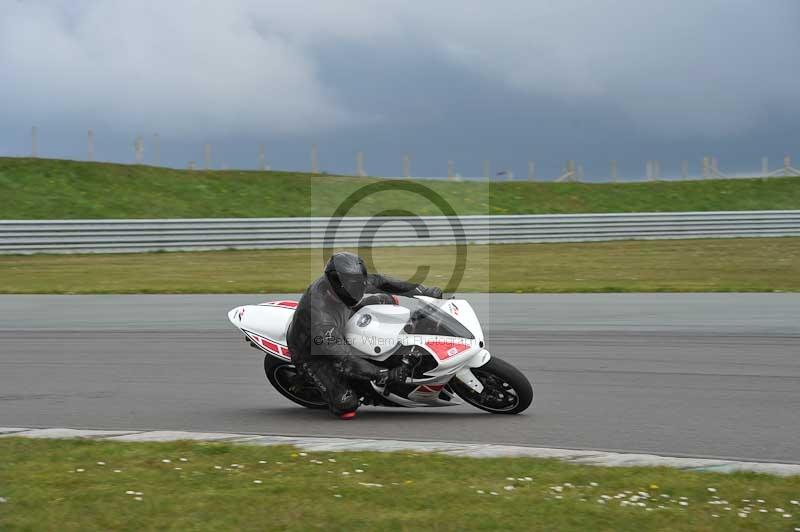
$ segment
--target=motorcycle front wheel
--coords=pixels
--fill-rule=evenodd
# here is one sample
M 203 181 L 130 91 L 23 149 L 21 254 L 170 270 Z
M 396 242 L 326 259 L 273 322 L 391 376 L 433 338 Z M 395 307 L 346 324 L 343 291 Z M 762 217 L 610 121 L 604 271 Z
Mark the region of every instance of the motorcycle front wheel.
M 264 362 L 265 375 L 269 383 L 282 395 L 288 399 L 304 407 L 314 409 L 327 409 L 328 405 L 318 388 L 311 382 L 299 375 L 293 364 L 278 359 L 271 355 L 265 355 Z
M 533 386 L 519 370 L 510 364 L 493 356 L 485 365 L 470 370 L 483 385 L 483 392 L 478 393 L 455 377 L 449 382 L 449 386 L 466 402 L 482 410 L 496 414 L 517 414 L 527 409 L 533 403 Z

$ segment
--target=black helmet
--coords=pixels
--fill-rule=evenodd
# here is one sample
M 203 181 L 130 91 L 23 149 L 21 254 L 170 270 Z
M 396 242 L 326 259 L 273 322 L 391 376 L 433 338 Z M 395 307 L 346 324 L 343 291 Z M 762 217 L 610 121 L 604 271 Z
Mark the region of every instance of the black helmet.
M 325 268 L 325 275 L 340 300 L 348 306 L 352 307 L 360 301 L 364 294 L 367 278 L 367 269 L 363 259 L 353 253 L 341 252 L 332 255 Z

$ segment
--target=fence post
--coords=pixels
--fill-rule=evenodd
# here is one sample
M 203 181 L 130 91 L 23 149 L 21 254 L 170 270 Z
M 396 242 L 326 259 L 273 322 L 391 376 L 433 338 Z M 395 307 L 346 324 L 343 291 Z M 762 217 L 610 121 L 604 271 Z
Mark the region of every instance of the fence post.
M 454 161 L 450 160 L 448 160 L 447 167 L 447 175 L 448 179 L 452 180 L 455 178 L 454 167 Z
M 260 171 L 265 171 L 266 169 L 266 159 L 265 146 L 263 143 L 259 145 L 259 167 Z
M 317 153 L 317 145 L 312 143 L 311 150 L 311 174 L 317 174 L 319 173 Z
M 143 150 L 144 152 L 143 144 L 143 140 L 140 134 L 135 141 L 135 160 L 136 164 L 142 164 L 143 160 Z
M 31 155 L 34 159 L 38 157 L 38 130 L 37 126 L 33 126 L 31 130 L 31 140 L 32 144 L 31 151 Z
M 93 130 L 89 128 L 87 138 L 87 149 L 88 161 L 94 161 L 94 141 Z
M 408 178 L 410 177 L 410 157 L 407 153 L 403 158 L 403 177 Z
M 535 180 L 535 172 L 536 168 L 535 163 L 534 161 L 529 161 L 528 164 L 528 180 L 532 181 Z
M 211 146 L 208 142 L 204 146 L 204 170 L 210 170 L 211 164 Z
M 356 155 L 356 172 L 357 176 L 363 177 L 366 175 L 364 169 L 364 156 L 362 151 L 358 151 Z
M 618 180 L 617 167 L 617 162 L 616 160 L 612 160 L 610 164 L 610 175 L 612 182 L 617 182 Z

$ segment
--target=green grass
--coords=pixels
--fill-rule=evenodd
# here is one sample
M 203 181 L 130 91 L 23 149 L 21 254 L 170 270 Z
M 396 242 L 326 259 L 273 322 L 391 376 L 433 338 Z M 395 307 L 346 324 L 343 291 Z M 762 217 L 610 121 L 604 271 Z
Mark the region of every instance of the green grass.
M 791 530 L 800 524 L 800 477 L 781 478 L 749 473 L 724 474 L 685 472 L 663 468 L 607 468 L 571 465 L 549 460 L 523 459 L 477 459 L 406 453 L 301 453 L 291 448 L 202 443 L 126 443 L 10 438 L 0 440 L 0 494 L 7 502 L 0 504 L 0 529 L 5 531 L 162 530 L 430 530 L 547 530 L 560 531 Z
M 313 176 L 303 173 L 236 171 L 192 171 L 142 166 L 26 158 L 0 158 L 0 219 L 153 218 L 320 216 L 331 215 L 347 196 L 375 179 L 334 176 Z M 800 209 L 800 178 L 776 178 L 611 184 L 591 184 L 508 182 L 483 183 L 465 182 L 421 181 L 428 188 L 441 196 L 460 214 L 576 213 Z M 442 212 L 426 198 L 408 193 L 383 192 L 366 198 L 351 211 L 351 215 L 372 215 L 385 209 L 405 209 L 417 215 L 438 215 Z
M 476 246 L 468 247 L 467 268 L 458 292 L 741 292 L 800 291 L 800 238 L 745 238 L 737 239 L 680 240 Z M 321 272 L 322 262 L 319 250 L 293 249 L 287 250 L 235 251 L 131 254 L 0 256 L 0 293 L 263 293 L 300 292 Z M 370 269 L 409 279 L 419 266 L 431 266 L 424 284 L 446 286 L 454 265 L 454 247 L 417 247 L 413 248 L 375 248 Z

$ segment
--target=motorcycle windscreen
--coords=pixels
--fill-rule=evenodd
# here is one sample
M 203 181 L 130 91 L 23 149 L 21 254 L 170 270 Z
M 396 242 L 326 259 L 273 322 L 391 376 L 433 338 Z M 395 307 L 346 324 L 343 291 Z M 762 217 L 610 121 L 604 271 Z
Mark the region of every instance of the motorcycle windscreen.
M 474 335 L 470 331 L 454 318 L 436 306 L 419 299 L 414 298 L 404 301 L 411 312 L 409 325 L 414 334 L 429 335 L 448 336 L 469 339 L 474 339 Z

